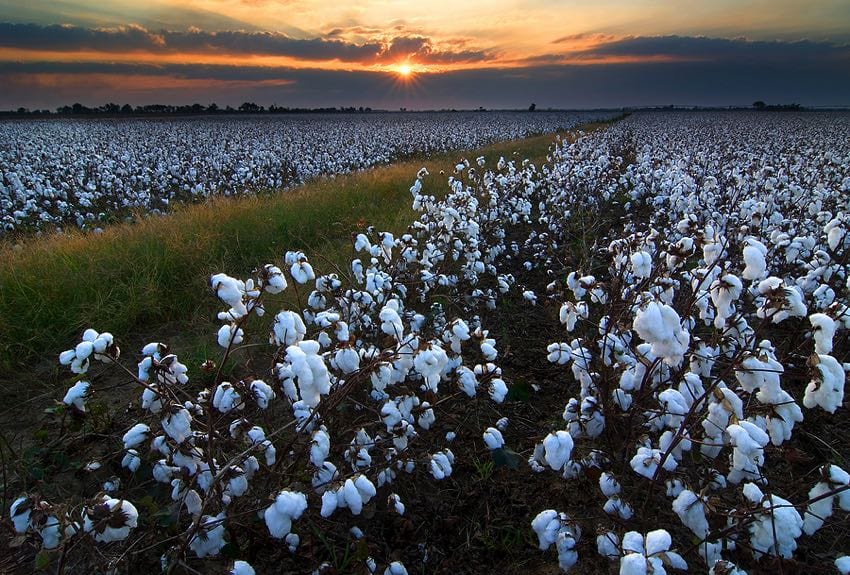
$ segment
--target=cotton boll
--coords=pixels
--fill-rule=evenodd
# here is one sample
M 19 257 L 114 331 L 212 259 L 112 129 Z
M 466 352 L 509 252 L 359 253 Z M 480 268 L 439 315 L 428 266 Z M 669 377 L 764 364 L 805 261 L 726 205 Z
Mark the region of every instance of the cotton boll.
M 573 447 L 573 440 L 570 434 L 566 431 L 558 431 L 549 434 L 543 441 L 544 457 L 546 462 L 553 470 L 557 471 L 561 470 L 570 458 Z
M 129 501 L 115 499 L 104 496 L 102 502 L 91 507 L 83 508 L 83 530 L 87 533 L 91 533 L 97 542 L 104 542 L 121 541 L 127 538 L 131 530 L 137 526 L 138 516 L 137 510 Z
M 229 575 L 255 575 L 255 571 L 250 564 L 246 562 L 241 560 L 235 561 L 232 569 L 230 570 Z
M 685 489 L 674 500 L 672 506 L 673 510 L 678 516 L 684 525 L 699 538 L 703 541 L 707 536 L 710 530 L 705 512 L 705 508 L 703 499 L 692 491 Z
M 128 449 L 125 455 L 122 460 L 121 465 L 132 473 L 135 473 L 141 465 L 141 460 L 138 451 L 134 449 Z
M 850 574 L 850 556 L 842 556 L 835 559 L 834 564 L 837 569 L 841 575 L 846 575 Z
M 450 449 L 446 449 L 443 451 L 437 452 L 430 457 L 430 471 L 433 477 L 439 481 L 452 474 L 452 465 L 454 461 L 454 456 Z
M 544 551 L 550 547 L 557 539 L 557 533 L 561 527 L 561 519 L 558 512 L 550 509 L 538 513 L 532 521 L 531 525 L 537 536 L 539 541 L 539 548 Z
M 599 478 L 599 485 L 602 492 L 606 497 L 611 497 L 620 493 L 621 487 L 615 476 L 609 472 L 603 472 Z
M 20 534 L 26 532 L 29 526 L 32 509 L 32 500 L 27 497 L 20 497 L 13 502 L 10 508 L 10 517 L 12 521 L 15 532 Z
M 384 575 L 408 575 L 408 572 L 405 567 L 404 564 L 399 561 L 391 562 L 384 572 Z
M 636 277 L 642 279 L 649 278 L 652 271 L 652 259 L 650 254 L 645 251 L 639 251 L 634 253 L 630 256 L 630 260 L 633 272 Z
M 306 497 L 303 493 L 284 490 L 279 492 L 274 501 L 264 512 L 264 518 L 271 536 L 277 539 L 282 539 L 290 532 L 292 521 L 298 519 L 307 508 L 307 502 Z
M 833 413 L 843 403 L 845 379 L 845 373 L 841 364 L 833 357 L 829 355 L 816 354 L 811 356 L 808 363 L 812 367 L 813 378 L 806 387 L 803 403 L 809 409 L 819 406 L 829 413 Z
M 596 539 L 598 554 L 610 560 L 614 560 L 620 557 L 620 540 L 616 533 L 608 531 L 598 535 Z
M 836 325 L 834 320 L 825 314 L 817 313 L 809 316 L 809 320 L 813 328 L 813 335 L 815 342 L 815 353 L 821 355 L 831 354 L 833 346 L 833 339 L 836 329 Z
M 72 406 L 79 411 L 85 413 L 86 409 L 85 402 L 90 392 L 90 383 L 85 381 L 78 381 L 67 391 L 63 399 L 64 405 Z
M 280 346 L 290 346 L 298 343 L 304 339 L 306 332 L 306 327 L 301 316 L 294 312 L 290 311 L 282 311 L 276 315 L 272 328 L 270 339 L 270 343 Z
M 497 429 L 492 427 L 488 427 L 483 434 L 483 439 L 488 449 L 492 450 L 501 449 L 504 445 L 504 440 L 501 432 Z
M 217 341 L 219 346 L 226 349 L 234 345 L 238 345 L 242 343 L 244 335 L 244 331 L 236 326 L 235 324 L 223 324 L 217 333 Z
M 633 324 L 634 329 L 642 339 L 651 345 L 651 349 L 653 354 L 664 359 L 665 363 L 675 367 L 681 364 L 690 341 L 690 334 L 682 328 L 679 316 L 671 306 L 653 301 L 646 305 L 635 317 Z
M 199 531 L 195 533 L 190 540 L 189 547 L 200 558 L 208 556 L 217 556 L 225 544 L 225 540 L 224 511 L 218 515 L 214 516 L 204 515 L 199 525 Z
M 747 244 L 743 249 L 743 258 L 746 266 L 742 274 L 743 278 L 749 280 L 758 280 L 764 277 L 766 273 L 766 266 L 765 257 L 767 253 L 766 246 L 754 238 L 747 238 Z

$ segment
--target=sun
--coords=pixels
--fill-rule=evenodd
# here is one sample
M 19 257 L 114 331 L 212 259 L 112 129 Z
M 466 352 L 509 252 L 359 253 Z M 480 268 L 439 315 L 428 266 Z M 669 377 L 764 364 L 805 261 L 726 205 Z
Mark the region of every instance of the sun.
M 407 64 L 400 64 L 397 68 L 397 73 L 403 78 L 407 78 L 411 77 L 413 73 L 413 69 L 411 65 Z

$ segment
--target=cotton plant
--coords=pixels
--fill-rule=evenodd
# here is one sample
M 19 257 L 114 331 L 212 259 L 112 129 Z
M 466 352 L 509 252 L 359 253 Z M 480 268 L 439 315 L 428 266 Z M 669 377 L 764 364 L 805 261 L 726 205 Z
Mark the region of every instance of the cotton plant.
M 559 568 L 564 572 L 568 571 L 578 562 L 578 555 L 576 547 L 581 535 L 581 530 L 567 515 L 550 509 L 541 512 L 531 521 L 531 526 L 538 538 L 540 550 L 545 551 L 555 543 L 558 556 Z

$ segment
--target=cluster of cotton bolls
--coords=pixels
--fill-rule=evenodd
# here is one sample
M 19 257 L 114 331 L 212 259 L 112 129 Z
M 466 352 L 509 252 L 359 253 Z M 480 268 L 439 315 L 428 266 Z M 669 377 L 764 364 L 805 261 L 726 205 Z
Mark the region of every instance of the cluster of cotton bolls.
M 166 505 L 176 517 L 182 535 L 162 560 L 169 565 L 190 553 L 199 558 L 220 556 L 248 509 L 259 509 L 270 538 L 283 540 L 292 554 L 300 546 L 299 517 L 313 510 L 323 518 L 357 516 L 378 506 L 404 515 L 405 505 L 389 486 L 403 477 L 442 482 L 454 474 L 457 455 L 447 446 L 455 434 L 434 433 L 441 423 L 440 399 L 504 403 L 509 389 L 498 363 L 499 349 L 481 319 L 510 290 L 524 291 L 511 274 L 499 271 L 517 250 L 505 243 L 506 229 L 517 206 L 510 191 L 533 186 L 537 173 L 533 166 L 501 162 L 501 170 L 474 177 L 469 173 L 484 166 L 481 160 L 460 163 L 449 180 L 450 194 L 439 200 L 419 193 L 427 171 L 421 171 L 410 191 L 418 217 L 401 237 L 370 228 L 352 237 L 354 253 L 348 269 L 319 275 L 303 251 L 287 251 L 279 264 L 267 264 L 242 280 L 220 272 L 211 276 L 208 286 L 223 305 L 215 338 L 223 353 L 220 363 L 204 362 L 207 383 L 200 387 L 187 366 L 161 341 L 142 347 L 135 370 L 125 369 L 141 390 L 138 402 L 139 420 L 125 427 L 120 448 L 120 464 L 126 474 L 148 474 L 170 494 Z M 116 363 L 119 358 L 111 336 L 87 329 L 80 344 L 59 358 L 75 372 L 87 373 L 89 355 Z M 240 350 L 267 344 L 273 358 L 271 370 L 235 377 L 222 367 Z M 354 433 L 332 426 L 334 407 L 353 395 L 361 412 Z M 306 446 L 304 464 L 311 481 L 280 484 L 279 468 L 299 457 L 292 444 Z M 507 419 L 501 418 L 482 436 L 490 450 L 504 449 Z M 297 285 L 303 308 L 266 312 Z M 87 382 L 84 389 L 73 385 L 65 402 L 84 411 L 84 398 L 98 385 Z M 267 321 L 268 331 L 256 333 L 257 319 Z M 568 446 L 549 459 L 569 459 Z M 403 565 L 392 563 L 387 572 L 403 572 Z M 439 301 L 453 301 L 451 316 Z M 108 461 L 89 464 L 94 473 Z M 284 440 L 290 449 L 285 455 L 279 451 Z M 43 545 L 56 537 L 40 534 Z M 71 519 L 57 518 L 63 529 Z M 269 502 L 268 489 L 278 490 Z
M 484 143 L 569 128 L 592 119 L 611 117 L 607 114 L 548 112 L 529 114 L 503 112 L 484 114 L 430 114 L 308 115 L 242 118 L 221 117 L 150 120 L 58 120 L 31 122 L 0 122 L 0 233 L 21 229 L 51 229 L 70 225 L 89 229 L 139 210 L 155 213 L 167 211 L 172 202 L 199 200 L 209 196 L 247 194 L 289 186 L 322 174 L 336 174 L 363 169 L 413 154 L 479 147 Z
M 404 481 L 453 482 L 464 453 L 451 443 L 463 430 L 448 427 L 446 409 L 480 401 L 496 411 L 507 400 L 512 376 L 487 322 L 506 296 L 522 309 L 550 311 L 562 334 L 535 353 L 547 358 L 564 382 L 555 394 L 560 404 L 522 456 L 539 479 L 598 483 L 602 524 L 584 526 L 567 499 L 529 519 L 544 552 L 554 544 L 562 571 L 578 562 L 582 533 L 598 533 L 596 551 L 627 575 L 688 568 L 735 573 L 738 547 L 753 549 L 753 555 L 793 556 L 799 540 L 823 528 L 831 514 L 847 512 L 849 476 L 838 464 L 821 468 L 808 495 L 789 502 L 774 490 L 768 464 L 815 412 L 819 418 L 843 410 L 850 320 L 850 220 L 850 149 L 845 115 L 832 133 L 828 114 L 779 122 L 772 116 L 635 114 L 613 127 L 556 146 L 545 168 L 501 160 L 489 171 L 483 160 L 458 162 L 444 198 L 423 195 L 424 168 L 409 189 L 417 218 L 402 235 L 369 228 L 353 234 L 351 262 L 324 274 L 314 269 L 307 253 L 294 250 L 243 279 L 215 273 L 209 285 L 223 305 L 215 338 L 223 351 L 221 363 L 206 362 L 207 383 L 200 387 L 185 365 L 161 342 L 144 346 L 134 378 L 141 388 L 140 420 L 128 426 L 119 452 L 125 473 L 149 473 L 168 490 L 181 535 L 162 561 L 221 555 L 247 515 L 257 516 L 270 536 L 295 555 L 308 531 L 299 526 L 303 516 L 344 522 L 375 513 L 405 514 L 415 502 L 402 503 L 394 483 Z M 118 359 L 110 336 L 91 331 L 60 359 L 80 375 L 65 402 L 80 409 L 98 379 L 88 373 L 88 356 Z M 500 414 L 469 438 L 494 455 L 508 452 L 507 419 Z M 59 527 L 46 531 L 21 519 L 23 531 L 44 543 L 81 536 L 66 530 L 76 519 L 45 510 Z M 269 345 L 268 368 L 224 369 L 234 355 L 258 345 Z M 680 519 L 683 530 L 655 529 L 651 522 L 659 501 Z M 581 242 L 583 254 L 564 257 L 590 219 L 607 224 Z M 385 558 L 384 573 L 406 573 L 406 566 Z M 279 310 L 284 292 L 299 303 Z M 365 569 L 379 573 L 378 561 L 369 556 Z M 648 516 L 637 507 L 646 500 L 655 508 Z M 338 424 L 341 413 L 353 414 L 347 426 Z
M 551 432 L 529 461 L 534 471 L 545 471 L 547 465 L 569 479 L 581 475 L 586 465 L 631 476 L 630 482 L 650 490 L 666 482 L 674 511 L 700 542 L 699 551 L 709 570 L 732 557 L 723 555 L 743 542 L 756 553 L 791 557 L 802 534 L 815 532 L 832 513 L 834 498 L 844 510 L 847 473 L 837 466 L 823 468 L 821 481 L 796 506 L 776 494 L 763 494 L 771 475 L 765 470 L 769 446 L 783 447 L 813 409 L 832 414 L 842 409 L 848 357 L 847 335 L 850 324 L 850 270 L 847 214 L 850 209 L 850 147 L 842 136 L 834 137 L 827 117 L 763 118 L 752 116 L 638 114 L 607 130 L 555 150 L 550 174 L 528 199 L 538 206 L 538 229 L 547 232 L 548 246 L 523 255 L 536 265 L 560 272 L 562 280 L 550 283 L 548 299 L 559 308 L 566 339 L 547 346 L 548 360 L 571 375 L 579 395 L 566 401 L 564 430 Z M 577 232 L 570 222 L 583 212 L 604 219 L 600 206 L 621 211 L 584 258 L 585 269 L 558 269 L 551 248 L 571 241 Z M 612 531 L 600 545 L 600 554 L 621 558 L 620 573 L 660 572 L 643 542 L 626 547 L 626 536 Z M 628 523 L 631 510 L 623 493 L 604 483 L 605 511 Z M 639 426 L 622 450 L 607 448 L 613 441 L 582 442 L 583 438 L 623 437 L 625 423 Z M 848 116 L 835 117 L 838 133 L 848 135 Z M 708 521 L 729 518 L 727 528 L 711 532 Z M 666 567 L 681 565 L 667 558 Z

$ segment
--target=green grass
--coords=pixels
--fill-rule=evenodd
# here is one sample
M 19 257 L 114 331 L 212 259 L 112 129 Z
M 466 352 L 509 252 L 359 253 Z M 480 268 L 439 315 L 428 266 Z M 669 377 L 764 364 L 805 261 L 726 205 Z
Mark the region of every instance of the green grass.
M 200 337 L 210 338 L 210 319 L 219 305 L 206 286 L 209 274 L 222 271 L 241 278 L 265 263 L 279 263 L 286 249 L 303 249 L 318 270 L 329 271 L 328 261 L 344 265 L 350 253 L 350 234 L 365 225 L 400 234 L 413 219 L 409 189 L 419 168 L 426 165 L 431 174 L 425 181 L 425 193 L 439 194 L 446 190 L 446 176 L 439 176 L 441 169 L 450 175 L 457 158 L 484 156 L 491 167 L 501 157 L 543 163 L 553 141 L 552 134 L 490 145 L 481 149 L 411 159 L 357 173 L 319 178 L 287 191 L 240 198 L 218 198 L 205 203 L 178 207 L 172 215 L 112 226 L 99 235 L 78 232 L 27 239 L 17 246 L 0 243 L 0 381 L 20 382 L 20 373 L 44 372 L 61 350 L 71 347 L 83 329 L 89 327 L 113 333 L 121 342 L 137 344 L 140 338 L 190 341 L 196 347 Z

